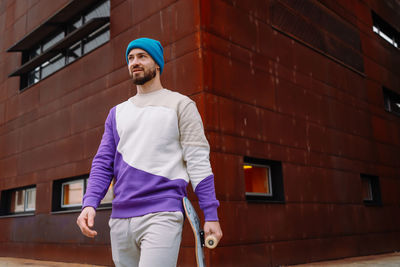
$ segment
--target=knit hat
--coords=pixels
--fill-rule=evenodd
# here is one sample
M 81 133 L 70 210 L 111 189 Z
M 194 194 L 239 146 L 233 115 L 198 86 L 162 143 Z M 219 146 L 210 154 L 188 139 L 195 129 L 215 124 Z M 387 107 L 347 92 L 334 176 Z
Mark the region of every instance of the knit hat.
M 137 48 L 139 48 L 145 50 L 153 59 L 159 66 L 160 68 L 160 74 L 162 73 L 164 65 L 163 50 L 163 48 L 160 42 L 156 40 L 148 38 L 140 38 L 130 42 L 127 48 L 126 53 L 126 59 L 128 64 L 129 64 L 128 55 L 132 49 Z

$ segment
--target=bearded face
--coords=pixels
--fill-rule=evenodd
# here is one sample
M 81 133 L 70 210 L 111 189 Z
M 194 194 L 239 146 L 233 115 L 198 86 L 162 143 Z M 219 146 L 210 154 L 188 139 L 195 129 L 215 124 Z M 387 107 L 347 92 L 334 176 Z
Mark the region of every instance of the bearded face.
M 157 72 L 156 69 L 156 64 L 153 65 L 153 66 L 149 68 L 137 66 L 133 66 L 131 73 L 132 80 L 135 85 L 143 85 L 147 82 L 151 80 L 155 77 Z
M 133 83 L 136 85 L 143 85 L 154 78 L 157 74 L 157 66 L 158 66 L 148 53 L 142 49 L 136 48 L 131 51 L 128 56 L 129 64 L 128 62 L 129 73 L 132 78 Z

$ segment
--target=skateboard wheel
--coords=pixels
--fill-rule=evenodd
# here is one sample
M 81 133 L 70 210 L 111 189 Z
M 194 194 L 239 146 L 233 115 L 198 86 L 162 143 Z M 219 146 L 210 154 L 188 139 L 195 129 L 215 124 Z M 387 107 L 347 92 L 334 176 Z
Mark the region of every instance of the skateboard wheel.
M 210 249 L 214 249 L 217 245 L 217 240 L 214 236 L 210 236 L 206 238 L 205 242 L 205 246 Z

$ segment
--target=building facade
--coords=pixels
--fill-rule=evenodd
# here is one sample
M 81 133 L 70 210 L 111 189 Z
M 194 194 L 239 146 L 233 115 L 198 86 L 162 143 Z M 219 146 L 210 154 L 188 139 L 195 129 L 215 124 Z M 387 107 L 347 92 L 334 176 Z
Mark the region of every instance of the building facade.
M 128 43 L 139 36 L 159 39 L 163 45 L 166 64 L 161 77 L 164 87 L 186 94 L 196 101 L 211 148 L 211 161 L 214 171 L 220 218 L 224 236 L 218 248 L 205 251 L 208 266 L 276 266 L 396 251 L 400 249 L 400 13 L 399 1 L 359 0 L 346 1 L 318 0 L 154 0 L 149 1 L 135 0 L 56 0 L 2 0 L 0 6 L 0 128 L 0 256 L 108 265 L 112 265 L 108 223 L 113 195 L 112 186 L 97 213 L 95 229 L 100 233 L 94 240 L 84 237 L 75 224 L 90 168 L 102 135 L 104 122 L 110 108 L 135 94 L 136 90 L 129 77 L 124 53 Z M 194 266 L 194 238 L 186 221 L 178 266 Z M 189 198 L 196 200 L 189 186 Z

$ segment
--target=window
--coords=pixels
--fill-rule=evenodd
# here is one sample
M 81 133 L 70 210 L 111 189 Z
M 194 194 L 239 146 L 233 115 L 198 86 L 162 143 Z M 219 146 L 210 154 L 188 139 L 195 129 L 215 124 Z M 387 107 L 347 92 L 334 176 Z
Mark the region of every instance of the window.
M 245 184 L 245 191 L 246 199 L 250 201 L 259 201 L 280 202 L 284 202 L 283 181 L 282 171 L 282 167 L 281 162 L 263 159 L 259 159 L 255 158 L 245 157 L 243 164 L 243 169 Z
M 380 17 L 374 12 L 372 11 L 373 26 L 372 30 L 387 42 L 391 44 L 393 46 L 399 49 L 400 34 L 397 30 L 384 20 Z
M 81 208 L 83 197 L 86 191 L 87 184 L 88 180 L 88 174 L 83 176 L 70 178 L 59 180 L 53 181 L 53 204 L 52 211 L 78 210 Z M 112 201 L 114 197 L 113 188 L 113 183 L 111 183 L 107 192 L 100 204 L 101 207 L 110 207 Z
M 29 213 L 34 213 L 36 205 L 36 187 L 25 187 L 27 188 L 22 188 L 7 190 L 2 192 L 1 197 L 1 209 L 0 215 L 7 215 Z
M 85 179 L 77 179 L 79 180 L 75 180 L 67 182 L 62 183 L 61 188 L 62 192 L 61 203 L 61 207 L 69 207 L 80 206 L 82 202 L 82 200 L 84 193 Z
M 76 0 L 71 2 L 67 6 L 34 31 L 12 47 L 7 50 L 8 52 L 17 51 L 22 51 L 22 66 L 8 76 L 20 76 L 20 90 L 24 89 L 36 83 L 76 60 L 80 57 L 90 52 L 96 48 L 109 41 L 110 37 L 109 16 L 110 18 L 110 0 L 99 1 L 89 0 L 82 1 Z
M 361 179 L 362 193 L 362 197 L 364 204 L 369 205 L 380 205 L 381 203 L 381 196 L 379 182 L 379 177 L 377 176 L 370 175 L 364 174 L 360 175 Z
M 383 88 L 383 92 L 385 109 L 387 111 L 397 115 L 400 116 L 400 95 L 386 88 Z
M 243 166 L 245 179 L 246 191 L 246 195 L 261 196 L 272 196 L 271 179 L 271 167 L 267 165 L 264 166 L 260 165 L 256 165 L 244 164 Z

